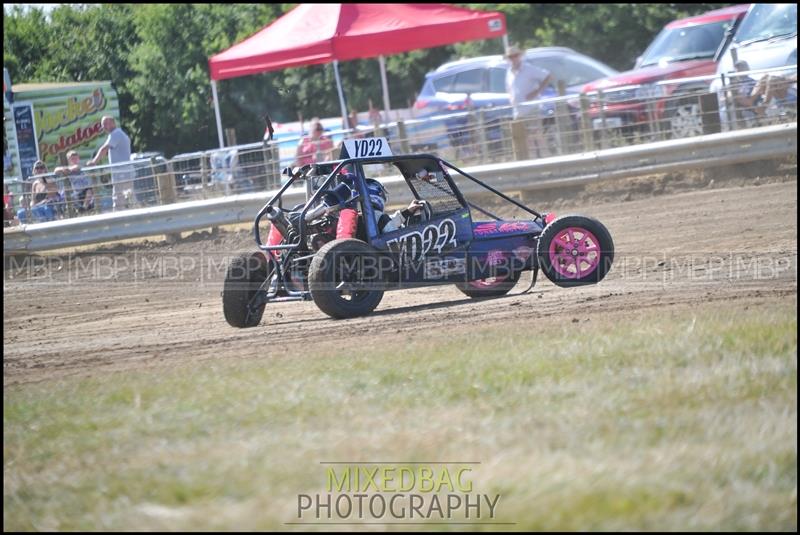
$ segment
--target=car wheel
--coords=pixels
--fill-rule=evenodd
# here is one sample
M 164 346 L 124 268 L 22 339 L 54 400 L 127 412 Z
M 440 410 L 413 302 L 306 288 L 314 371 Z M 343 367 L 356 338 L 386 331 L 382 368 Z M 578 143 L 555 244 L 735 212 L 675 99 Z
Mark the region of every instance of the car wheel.
M 266 303 L 253 307 L 253 302 L 263 283 L 275 272 L 272 268 L 272 261 L 268 261 L 261 252 L 252 254 L 243 254 L 233 259 L 230 263 L 227 270 L 222 293 L 223 310 L 226 321 L 233 327 L 242 328 L 255 327 L 260 323 Z
M 320 249 L 313 258 L 309 271 L 309 290 L 316 305 L 325 313 L 333 318 L 342 319 L 367 315 L 377 307 L 383 296 L 383 290 L 375 287 L 380 281 L 377 269 L 379 260 L 376 250 L 365 242 L 355 239 L 340 239 L 329 242 Z
M 594 219 L 582 216 L 570 215 L 557 218 L 546 226 L 539 237 L 537 248 L 537 263 L 549 280 L 558 286 L 565 287 L 577 286 L 597 283 L 603 279 L 610 269 L 614 255 L 614 245 L 610 234 L 604 225 Z
M 668 131 L 672 139 L 698 136 L 703 134 L 703 121 L 698 97 L 680 99 L 671 106 L 667 114 L 668 118 Z
M 516 285 L 519 280 L 521 275 L 521 271 L 514 271 L 510 275 L 493 277 L 456 284 L 456 287 L 463 293 L 469 297 L 474 299 L 498 297 L 505 295 Z

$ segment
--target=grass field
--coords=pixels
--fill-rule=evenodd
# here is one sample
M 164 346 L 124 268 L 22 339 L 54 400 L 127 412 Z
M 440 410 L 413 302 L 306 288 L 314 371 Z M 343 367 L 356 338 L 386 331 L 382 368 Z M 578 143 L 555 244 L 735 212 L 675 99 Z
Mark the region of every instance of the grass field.
M 7 387 L 4 392 L 4 526 L 5 530 L 192 529 L 295 529 L 297 494 L 322 492 L 326 481 L 322 461 L 473 461 L 475 491 L 501 494 L 496 521 L 513 523 L 495 529 L 795 530 L 797 526 L 797 370 L 796 299 L 727 310 L 718 305 L 543 321 L 525 318 L 464 333 L 415 336 L 406 347 L 362 347 L 327 351 L 298 349 L 293 355 L 270 355 L 265 331 L 264 358 L 205 361 L 199 366 L 180 366 Z

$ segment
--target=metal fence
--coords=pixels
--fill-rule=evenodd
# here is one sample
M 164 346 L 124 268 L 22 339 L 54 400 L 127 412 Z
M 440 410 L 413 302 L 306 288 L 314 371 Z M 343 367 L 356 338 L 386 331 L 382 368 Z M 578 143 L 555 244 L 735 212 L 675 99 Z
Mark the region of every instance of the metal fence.
M 797 153 L 797 122 L 646 144 L 543 159 L 489 164 L 462 168 L 465 172 L 507 192 L 530 192 L 548 188 L 582 185 L 613 178 L 704 168 L 783 157 Z M 117 213 L 25 225 L 5 230 L 3 244 L 4 254 L 39 251 L 161 234 L 170 234 L 214 226 L 252 221 L 253 215 L 264 205 L 265 199 L 278 191 L 258 192 L 124 211 Z M 381 179 L 396 207 L 404 206 L 413 196 L 400 175 Z M 463 195 L 470 200 L 486 193 L 477 183 L 461 179 L 456 173 L 455 178 Z M 305 187 L 294 187 L 285 192 L 283 199 L 287 207 L 308 199 Z
M 797 66 L 785 68 L 671 80 L 645 85 L 635 85 L 578 95 L 568 95 L 529 102 L 519 108 L 516 120 L 511 106 L 467 110 L 462 112 L 327 133 L 338 143 L 347 136 L 386 135 L 396 153 L 431 152 L 460 166 L 551 157 L 796 121 L 797 102 L 796 85 Z M 258 143 L 179 155 L 167 160 L 160 158 L 143 159 L 124 164 L 90 167 L 82 170 L 92 181 L 95 197 L 94 209 L 78 211 L 68 177 L 54 177 L 61 194 L 55 217 L 61 219 L 90 214 L 276 189 L 281 183 L 281 168 L 292 163 L 298 137 L 266 143 Z M 119 172 L 125 170 L 134 176 L 132 181 L 118 188 L 117 203 L 114 207 L 114 183 Z M 31 180 L 26 183 L 11 182 L 24 199 L 30 193 Z M 21 214 L 30 222 L 37 221 L 23 199 Z M 331 153 L 332 159 L 338 157 L 338 148 Z

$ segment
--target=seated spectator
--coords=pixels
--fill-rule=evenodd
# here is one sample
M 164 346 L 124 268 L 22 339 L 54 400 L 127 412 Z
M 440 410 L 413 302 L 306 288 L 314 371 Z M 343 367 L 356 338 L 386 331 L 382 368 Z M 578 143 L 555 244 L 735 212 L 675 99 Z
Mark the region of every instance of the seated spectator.
M 308 136 L 303 137 L 298 145 L 296 152 L 296 166 L 331 160 L 331 154 L 334 147 L 332 140 L 324 134 L 324 128 L 319 119 L 313 118 L 311 124 L 311 130 Z
M 733 80 L 733 99 L 736 111 L 740 119 L 748 123 L 755 120 L 758 115 L 757 105 L 759 100 L 759 96 L 753 94 L 756 83 L 754 79 L 746 75 L 737 75 Z M 735 63 L 735 68 L 738 73 L 750 71 L 749 65 L 745 60 L 740 60 Z
M 753 88 L 751 97 L 758 102 L 760 114 L 764 115 L 764 111 L 771 103 L 779 107 L 796 106 L 797 100 L 797 72 L 786 76 L 765 74 Z
M 4 185 L 4 227 L 10 226 L 17 223 L 15 221 L 14 207 L 14 203 L 13 194 L 9 191 L 8 186 Z
M 57 207 L 61 200 L 57 185 L 53 179 L 48 180 L 46 176 L 48 170 L 45 164 L 41 160 L 37 160 L 34 165 L 33 172 L 36 178 L 31 187 L 32 202 L 30 209 L 33 218 L 38 221 L 53 221 L 56 217 L 57 211 Z M 22 221 L 26 220 L 24 207 L 18 214 L 18 218 Z
M 85 212 L 94 209 L 94 193 L 92 185 L 92 179 L 82 172 L 80 162 L 80 156 L 76 151 L 70 150 L 67 155 L 69 166 L 58 167 L 53 171 L 57 175 L 69 177 L 73 200 L 76 204 L 77 212 Z
M 21 208 L 17 211 L 15 219 L 18 223 L 23 224 L 27 223 L 28 218 L 27 214 L 30 210 L 30 199 L 27 195 L 23 195 L 20 200 L 20 204 Z

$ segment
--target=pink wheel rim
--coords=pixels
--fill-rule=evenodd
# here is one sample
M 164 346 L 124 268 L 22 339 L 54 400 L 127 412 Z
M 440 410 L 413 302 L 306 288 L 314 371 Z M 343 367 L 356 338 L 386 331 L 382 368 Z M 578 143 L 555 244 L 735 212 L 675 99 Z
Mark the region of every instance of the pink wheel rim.
M 551 241 L 549 247 L 549 258 L 552 266 L 558 274 L 565 278 L 572 279 L 580 279 L 594 272 L 599 264 L 601 251 L 600 243 L 594 234 L 582 227 L 569 227 L 560 231 Z

